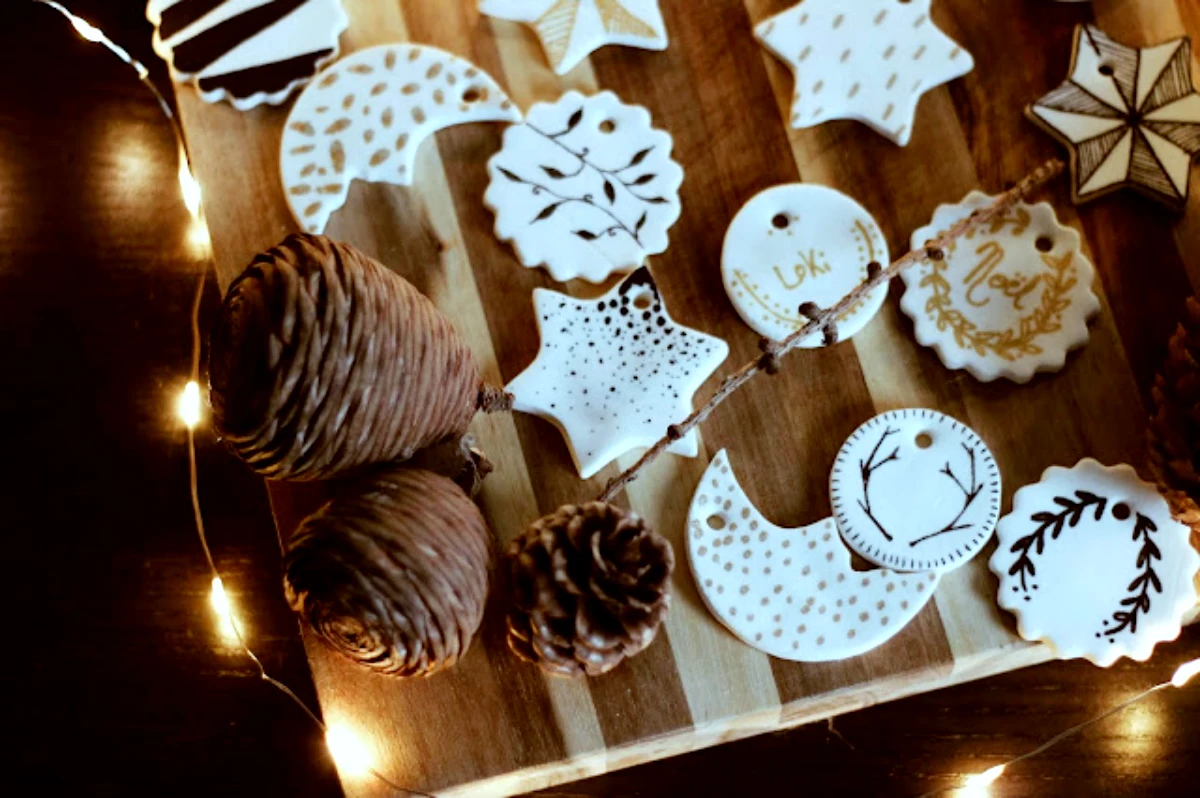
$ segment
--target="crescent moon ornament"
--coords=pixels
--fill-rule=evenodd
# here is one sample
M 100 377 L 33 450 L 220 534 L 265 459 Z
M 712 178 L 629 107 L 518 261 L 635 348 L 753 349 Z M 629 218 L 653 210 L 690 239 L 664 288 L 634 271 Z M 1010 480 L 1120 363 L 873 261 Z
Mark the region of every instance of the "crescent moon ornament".
M 280 168 L 285 195 L 295 218 L 308 232 L 321 233 L 333 212 L 343 204 L 353 179 L 404 185 L 413 184 L 416 154 L 422 142 L 437 131 L 457 124 L 488 121 L 520 122 L 520 112 L 494 79 L 466 60 L 439 49 L 423 45 L 391 44 L 364 49 L 344 58 L 322 72 L 303 91 L 290 112 L 281 143 Z
M 1001 488 L 1000 472 L 988 447 L 973 430 L 954 419 L 929 409 L 904 409 L 886 412 L 869 420 L 852 433 L 836 457 L 830 480 L 832 506 L 841 535 L 854 551 L 876 565 L 907 571 L 935 570 L 943 573 L 962 565 L 981 550 L 993 533 L 999 516 Z
M 851 568 L 850 555 L 831 519 L 795 529 L 781 528 L 768 521 L 749 501 L 734 476 L 724 449 L 713 458 L 694 495 L 688 515 L 687 552 L 698 590 L 712 613 L 742 641 L 773 656 L 794 661 L 813 662 L 836 660 L 863 654 L 887 641 L 912 620 L 931 598 L 939 578 L 936 572 L 898 573 L 884 568 L 861 573 Z

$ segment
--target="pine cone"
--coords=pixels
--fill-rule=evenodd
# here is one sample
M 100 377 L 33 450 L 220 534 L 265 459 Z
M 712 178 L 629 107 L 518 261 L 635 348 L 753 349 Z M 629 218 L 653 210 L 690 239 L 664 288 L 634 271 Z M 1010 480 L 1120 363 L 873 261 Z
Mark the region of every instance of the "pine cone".
M 1147 435 L 1151 466 L 1157 479 L 1168 487 L 1185 491 L 1195 498 L 1200 496 L 1200 361 L 1200 303 L 1194 296 L 1187 299 L 1185 316 L 1168 343 L 1168 357 L 1162 371 L 1156 378 L 1152 393 L 1155 406 Z
M 400 676 L 425 676 L 452 665 L 464 655 L 483 617 L 490 555 L 490 533 L 478 509 L 452 481 L 427 471 L 392 466 L 350 487 L 301 524 L 284 553 L 285 593 L 289 604 L 327 645 L 356 662 L 382 673 Z
M 671 544 L 650 529 L 639 516 L 609 504 L 594 502 L 580 506 L 568 505 L 534 523 L 509 549 L 514 605 L 508 617 L 508 644 L 516 655 L 552 673 L 565 676 L 598 675 L 611 670 L 624 659 L 648 647 L 669 610 L 668 582 L 675 562 Z
M 318 235 L 291 235 L 278 246 L 256 258 L 229 288 L 212 335 L 210 362 L 211 399 L 216 429 L 251 467 L 264 476 L 281 479 L 319 479 L 365 464 L 406 459 L 423 446 L 464 432 L 482 401 L 497 398 L 493 389 L 484 390 L 470 350 L 445 317 L 409 283 L 360 251 Z

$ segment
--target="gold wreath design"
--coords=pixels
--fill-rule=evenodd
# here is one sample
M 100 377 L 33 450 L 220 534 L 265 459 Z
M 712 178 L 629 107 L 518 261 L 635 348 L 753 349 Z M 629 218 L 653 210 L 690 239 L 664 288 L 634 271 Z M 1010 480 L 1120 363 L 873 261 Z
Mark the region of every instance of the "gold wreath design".
M 1049 270 L 1044 276 L 1044 289 L 1040 304 L 1010 328 L 998 331 L 980 330 L 958 310 L 952 306 L 950 298 L 951 286 L 945 275 L 949 268 L 949 255 L 955 250 L 952 243 L 946 250 L 946 258 L 930 261 L 931 271 L 919 282 L 919 287 L 928 287 L 932 292 L 924 308 L 941 332 L 950 330 L 959 346 L 984 356 L 990 353 L 1011 362 L 1022 356 L 1041 354 L 1043 350 L 1036 343 L 1037 339 L 1060 330 L 1062 314 L 1071 304 L 1069 293 L 1077 282 L 1073 261 L 1074 253 L 1070 251 L 1058 258 L 1044 252 L 1040 257 Z M 1027 209 L 1018 208 L 995 219 L 989 227 L 988 233 L 994 235 L 1011 224 L 1014 237 L 1023 234 L 1031 222 Z M 973 231 L 963 238 L 973 238 Z

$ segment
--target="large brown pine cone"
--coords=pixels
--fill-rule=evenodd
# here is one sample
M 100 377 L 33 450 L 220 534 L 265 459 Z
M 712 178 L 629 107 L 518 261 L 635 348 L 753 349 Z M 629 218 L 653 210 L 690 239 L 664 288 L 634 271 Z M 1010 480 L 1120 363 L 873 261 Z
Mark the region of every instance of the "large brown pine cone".
M 491 389 L 483 390 L 472 353 L 445 317 L 415 287 L 360 251 L 322 236 L 296 234 L 256 258 L 229 288 L 211 337 L 210 369 L 211 397 L 216 428 L 242 459 L 264 476 L 281 479 L 322 479 L 357 466 L 406 459 L 423 446 L 464 432 L 481 402 L 497 396 Z
M 675 560 L 670 543 L 650 529 L 639 516 L 609 504 L 594 502 L 579 506 L 567 505 L 534 523 L 508 550 L 514 603 L 508 617 L 508 642 L 511 649 L 520 657 L 554 674 L 568 676 L 599 675 L 650 645 L 669 608 L 669 581 Z
M 1156 378 L 1152 393 L 1155 405 L 1147 436 L 1151 465 L 1157 479 L 1168 487 L 1184 491 L 1200 499 L 1200 304 L 1194 296 L 1187 300 L 1185 316 L 1168 343 L 1168 356 L 1162 371 Z
M 303 522 L 290 541 L 284 558 L 285 592 L 290 605 L 325 643 L 351 660 L 382 673 L 400 676 L 424 676 L 454 664 L 465 652 L 482 619 L 487 591 L 490 535 L 482 515 L 472 501 L 450 479 L 422 470 L 392 466 L 347 487 L 341 494 Z

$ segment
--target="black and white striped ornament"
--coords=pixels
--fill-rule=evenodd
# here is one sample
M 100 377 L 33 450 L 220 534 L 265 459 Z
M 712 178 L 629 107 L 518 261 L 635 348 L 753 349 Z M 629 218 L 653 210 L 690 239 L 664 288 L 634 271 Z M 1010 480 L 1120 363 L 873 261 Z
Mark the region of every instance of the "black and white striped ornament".
M 225 98 L 242 111 L 263 103 L 279 104 L 338 55 L 338 37 L 350 24 L 340 0 L 148 0 L 146 16 L 155 27 L 153 43 L 156 52 L 169 64 L 176 80 L 194 82 L 203 100 L 214 103 Z

